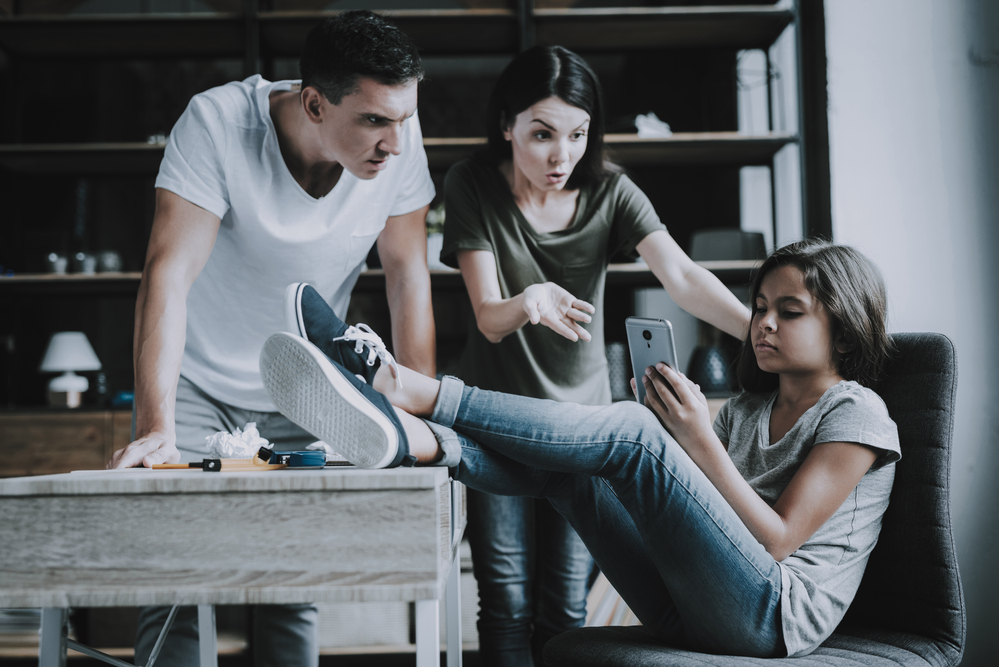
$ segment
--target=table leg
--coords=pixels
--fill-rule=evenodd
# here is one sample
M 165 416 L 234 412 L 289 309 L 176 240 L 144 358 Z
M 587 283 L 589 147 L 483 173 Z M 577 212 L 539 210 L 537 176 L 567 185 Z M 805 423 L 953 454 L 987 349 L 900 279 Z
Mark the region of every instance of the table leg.
M 440 639 L 439 600 L 416 600 L 416 667 L 439 667 L 440 661 Z
M 217 646 L 215 616 L 214 605 L 198 605 L 199 652 L 200 656 L 200 667 L 217 667 Z
M 67 652 L 67 628 L 68 610 L 64 608 L 42 608 L 39 650 L 39 667 L 65 667 Z
M 445 603 L 447 648 L 447 667 L 462 667 L 462 643 L 460 577 L 460 557 L 456 557 L 451 566 L 446 586 L 446 599 Z

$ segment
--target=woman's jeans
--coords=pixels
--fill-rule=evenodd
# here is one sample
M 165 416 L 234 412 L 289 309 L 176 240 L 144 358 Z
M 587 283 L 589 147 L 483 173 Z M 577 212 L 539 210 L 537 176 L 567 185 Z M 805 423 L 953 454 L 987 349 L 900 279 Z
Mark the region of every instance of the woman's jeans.
M 480 602 L 478 629 L 480 661 L 484 667 L 529 667 L 532 663 L 540 666 L 541 647 L 556 634 L 584 625 L 588 584 L 593 561 L 579 537 L 565 519 L 546 500 L 527 497 L 502 496 L 468 489 L 468 535 Z
M 753 536 L 716 489 L 647 408 L 631 401 L 597 408 L 521 397 L 466 387 L 458 380 L 445 376 L 431 421 L 451 429 L 433 429 L 445 450 L 461 445 L 461 459 L 454 476 L 471 488 L 496 494 L 546 498 L 572 524 L 605 575 L 649 631 L 669 645 L 713 653 L 765 657 L 786 656 L 780 622 L 781 572 L 776 562 Z

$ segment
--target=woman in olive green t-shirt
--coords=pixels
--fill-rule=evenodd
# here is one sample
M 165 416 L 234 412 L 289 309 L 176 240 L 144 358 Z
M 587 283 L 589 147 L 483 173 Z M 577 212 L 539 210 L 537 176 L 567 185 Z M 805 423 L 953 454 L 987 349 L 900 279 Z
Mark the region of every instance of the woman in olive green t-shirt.
M 461 270 L 475 315 L 458 374 L 469 386 L 597 406 L 611 402 L 603 336 L 604 279 L 609 258 L 617 252 L 640 255 L 679 306 L 741 340 L 749 324 L 749 311 L 716 277 L 690 260 L 669 235 L 645 194 L 625 175 L 609 172 L 604 163 L 602 102 L 598 78 L 579 56 L 561 47 L 540 46 L 521 53 L 502 73 L 491 98 L 487 120 L 488 151 L 453 165 L 445 180 L 445 228 L 442 261 Z M 484 666 L 531 665 L 547 638 L 583 624 L 588 577 L 593 563 L 578 537 L 548 503 L 468 491 L 469 537 L 480 596 L 480 658 Z

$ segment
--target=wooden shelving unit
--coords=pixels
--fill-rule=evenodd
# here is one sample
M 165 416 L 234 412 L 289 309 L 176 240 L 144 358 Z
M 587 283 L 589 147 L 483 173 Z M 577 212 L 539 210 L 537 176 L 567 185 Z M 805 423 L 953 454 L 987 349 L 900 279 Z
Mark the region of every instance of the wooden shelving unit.
M 552 9 L 535 9 L 534 14 L 536 42 L 541 43 L 559 44 L 571 49 L 588 52 L 593 51 L 676 48 L 763 48 L 769 46 L 794 19 L 793 11 L 769 6 L 703 6 L 687 7 Z
M 506 9 L 388 10 L 383 12 L 411 36 L 425 54 L 452 57 L 513 54 L 530 43 L 558 43 L 585 53 L 643 52 L 653 50 L 766 48 L 795 18 L 795 10 L 769 3 L 750 4 L 736 0 L 725 6 L 580 8 L 564 9 L 535 8 L 533 1 L 510 0 Z M 213 12 L 128 14 L 17 14 L 0 18 L 0 47 L 15 69 L 20 61 L 92 60 L 98 68 L 114 61 L 136 61 L 145 68 L 150 61 L 227 59 L 227 72 L 242 63 L 244 76 L 267 69 L 277 58 L 295 58 L 310 27 L 337 12 L 315 11 L 304 0 L 285 0 L 263 3 L 252 0 L 215 0 Z M 52 178 L 64 187 L 88 178 L 92 188 L 107 187 L 103 201 L 135 208 L 135 225 L 148 225 L 149 205 L 123 199 L 122 193 L 140 178 L 147 184 L 157 173 L 165 145 L 141 142 L 31 143 L 0 143 L 0 174 L 14 182 Z M 635 134 L 606 135 L 608 157 L 636 174 L 666 167 L 719 168 L 772 164 L 777 152 L 800 139 L 796 134 L 775 132 L 752 136 L 729 132 L 678 132 L 667 139 L 641 139 Z M 98 274 L 92 277 L 16 275 L 13 279 L 0 278 L 0 293 L 23 306 L 25 295 L 128 297 L 136 288 L 139 274 Z M 438 174 L 486 145 L 482 136 L 426 136 L 424 142 L 430 167 Z M 658 284 L 648 270 L 612 267 L 607 286 L 653 286 Z M 462 289 L 459 275 L 443 273 L 432 277 L 434 290 L 452 292 Z M 383 277 L 365 272 L 357 289 L 369 292 L 382 289 Z M 717 269 L 725 282 L 746 282 L 750 269 Z M 15 91 L 10 98 L 14 105 L 29 103 Z M 33 4 L 25 1 L 13 11 L 30 12 Z M 136 266 L 133 247 L 128 266 Z M 10 134 L 16 142 L 20 129 Z M 14 76 L 12 84 L 24 85 Z
M 12 276 L 0 276 L 0 294 L 57 293 L 66 294 L 135 293 L 142 275 L 138 272 L 74 274 L 20 274 Z M 659 282 L 644 263 L 617 263 L 609 265 L 606 280 L 608 286 L 646 287 L 658 286 Z M 698 263 L 728 283 L 744 283 L 749 281 L 752 273 L 759 265 L 759 261 L 716 261 Z M 430 270 L 433 291 L 465 291 L 459 270 Z M 360 274 L 355 290 L 370 292 L 384 292 L 385 272 L 381 269 L 368 269 Z
M 259 48 L 262 55 L 273 57 L 297 57 L 306 33 L 317 22 L 336 13 L 332 11 L 261 11 L 251 12 L 66 15 L 18 15 L 0 18 L 0 46 L 15 56 L 44 57 L 243 57 L 248 48 Z M 601 51 L 697 47 L 760 48 L 770 45 L 793 19 L 791 10 L 764 5 L 757 6 L 561 9 L 534 9 L 532 17 L 535 42 L 559 44 L 581 51 Z M 516 52 L 524 33 L 517 12 L 511 9 L 469 9 L 465 10 L 387 10 L 382 12 L 409 34 L 425 54 L 466 54 Z
M 428 55 L 514 53 L 519 46 L 520 28 L 516 12 L 505 9 L 471 9 L 467 10 L 389 10 L 378 12 L 388 17 L 411 37 L 423 53 Z M 338 12 L 290 11 L 261 11 L 258 16 L 261 54 L 273 57 L 298 57 L 306 35 L 314 24 Z
M 102 143 L 30 144 L 0 144 L 0 168 L 16 173 L 38 174 L 121 175 L 156 174 L 163 156 L 165 144 L 130 142 Z
M 796 135 L 783 133 L 772 133 L 764 135 L 745 135 L 734 132 L 715 132 L 711 133 L 677 133 L 668 138 L 656 139 L 643 139 L 631 134 L 605 134 L 605 142 L 610 158 L 623 166 L 676 165 L 717 165 L 730 164 L 743 166 L 768 165 L 778 151 L 790 143 L 797 141 Z
M 198 14 L 180 14 L 20 15 L 0 18 L 0 47 L 14 57 L 57 58 L 243 58 L 247 43 L 245 15 L 238 13 L 202 13 Z
M 737 48 L 757 48 L 769 45 L 793 19 L 792 11 L 763 5 L 747 7 L 677 7 L 655 8 L 535 9 L 531 15 L 536 43 L 552 43 L 583 51 L 655 48 L 726 47 Z M 408 33 L 426 54 L 515 52 L 524 33 L 516 11 L 509 9 L 470 9 L 466 10 L 386 10 L 382 12 Z M 276 56 L 295 57 L 308 29 L 318 21 L 337 12 L 289 11 L 261 11 L 258 15 L 261 52 Z
M 760 165 L 769 163 L 777 151 L 797 139 L 795 135 L 777 133 L 753 136 L 733 133 L 684 133 L 661 139 L 643 139 L 633 134 L 610 134 L 605 136 L 609 157 L 623 166 L 710 164 Z M 0 168 L 19 173 L 57 173 L 90 175 L 131 174 L 156 174 L 165 148 L 163 144 L 117 142 L 113 143 L 40 144 L 0 144 Z M 440 138 L 426 137 L 423 142 L 431 169 L 443 169 L 485 147 L 487 141 L 481 137 Z

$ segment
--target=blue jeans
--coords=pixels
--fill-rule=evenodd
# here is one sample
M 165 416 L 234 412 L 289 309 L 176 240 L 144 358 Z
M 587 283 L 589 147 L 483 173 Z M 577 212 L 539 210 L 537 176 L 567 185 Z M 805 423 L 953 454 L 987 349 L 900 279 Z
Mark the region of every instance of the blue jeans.
M 528 667 L 532 664 L 541 665 L 541 650 L 546 642 L 557 634 L 583 625 L 586 613 L 586 596 L 593 561 L 579 537 L 565 519 L 545 500 L 526 497 L 499 496 L 470 489 L 468 493 L 468 537 L 480 602 L 478 629 L 480 662 L 485 667 Z
M 666 644 L 698 651 L 760 657 L 785 656 L 780 617 L 781 572 L 778 565 L 751 533 L 712 484 L 646 407 L 631 402 L 595 407 L 526 398 L 465 387 L 459 380 L 445 377 L 431 421 L 454 430 L 435 429 L 438 438 L 455 438 L 443 448 L 461 447 L 461 458 L 454 477 L 474 489 L 505 495 L 547 498 L 576 530 L 602 570 L 647 630 Z

